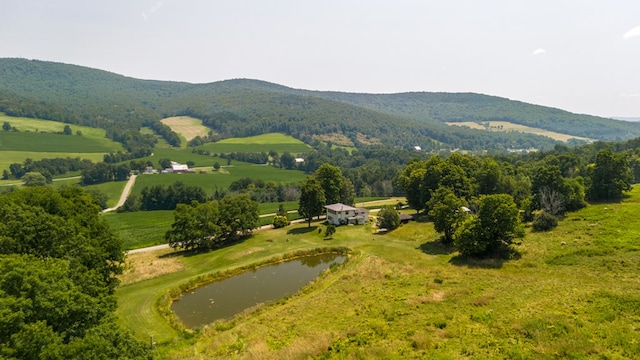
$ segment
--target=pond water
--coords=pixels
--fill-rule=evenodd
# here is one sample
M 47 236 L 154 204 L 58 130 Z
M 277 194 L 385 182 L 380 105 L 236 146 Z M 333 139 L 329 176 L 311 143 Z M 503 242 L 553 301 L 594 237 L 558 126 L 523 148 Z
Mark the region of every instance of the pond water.
M 273 265 L 262 267 L 200 287 L 189 293 L 185 294 L 178 300 L 173 302 L 171 308 L 186 327 L 195 328 L 211 323 L 216 320 L 229 318 L 257 304 L 274 301 L 295 293 L 305 285 L 316 278 L 320 273 L 334 264 L 343 262 L 347 257 L 334 254 L 324 254 L 301 258 Z

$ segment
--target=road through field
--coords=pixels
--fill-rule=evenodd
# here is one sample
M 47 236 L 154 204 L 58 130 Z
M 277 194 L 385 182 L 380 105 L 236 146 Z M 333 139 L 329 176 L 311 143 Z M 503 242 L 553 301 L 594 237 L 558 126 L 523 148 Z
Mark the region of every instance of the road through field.
M 102 212 L 105 213 L 113 211 L 122 206 L 123 206 L 126 201 L 127 198 L 130 193 L 132 188 L 135 183 L 135 182 L 137 175 L 133 174 L 132 174 L 124 188 L 119 200 L 115 207 L 108 208 L 103 210 Z

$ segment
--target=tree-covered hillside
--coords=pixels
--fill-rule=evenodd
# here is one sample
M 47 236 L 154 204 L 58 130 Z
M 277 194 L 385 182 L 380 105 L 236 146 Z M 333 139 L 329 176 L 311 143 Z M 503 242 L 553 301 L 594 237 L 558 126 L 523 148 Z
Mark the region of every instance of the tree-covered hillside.
M 241 79 L 199 84 L 134 79 L 108 72 L 79 66 L 25 59 L 0 59 L 0 110 L 8 115 L 34 117 L 105 128 L 113 139 L 123 138 L 122 131 L 136 131 L 143 126 L 149 126 L 168 140 L 172 138 L 170 131 L 157 123 L 166 116 L 187 115 L 201 118 L 220 138 L 255 135 L 270 132 L 281 132 L 309 141 L 323 135 L 342 134 L 358 147 L 374 144 L 409 148 L 417 145 L 426 150 L 459 148 L 473 150 L 499 150 L 509 148 L 551 148 L 556 142 L 542 136 L 519 133 L 493 133 L 443 125 L 445 121 L 503 120 L 600 140 L 622 140 L 640 136 L 640 125 L 589 116 L 577 115 L 562 111 L 484 95 L 472 94 L 412 93 L 386 95 L 354 94 L 300 90 L 261 81 Z

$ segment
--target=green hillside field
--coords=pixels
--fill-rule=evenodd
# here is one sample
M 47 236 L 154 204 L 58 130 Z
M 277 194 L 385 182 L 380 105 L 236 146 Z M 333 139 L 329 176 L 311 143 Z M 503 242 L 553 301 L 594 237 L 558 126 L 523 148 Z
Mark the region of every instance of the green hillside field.
M 276 133 L 270 133 L 261 135 L 241 138 L 229 138 L 213 143 L 209 143 L 196 148 L 205 149 L 213 153 L 249 152 L 267 152 L 274 150 L 280 154 L 287 152 L 295 154 L 308 152 L 312 149 L 308 145 L 299 140 L 287 135 Z
M 126 280 L 118 291 L 118 314 L 122 322 L 144 341 L 151 336 L 158 343 L 154 354 L 158 359 L 233 358 L 286 359 L 313 358 L 432 358 L 437 359 L 484 358 L 552 359 L 557 358 L 635 358 L 640 352 L 638 333 L 640 326 L 640 258 L 639 229 L 635 220 L 640 209 L 640 188 L 636 187 L 622 203 L 598 204 L 568 215 L 553 231 L 541 233 L 528 232 L 521 244 L 514 246 L 518 254 L 509 260 L 470 260 L 441 245 L 431 223 L 413 222 L 385 235 L 375 235 L 369 225 L 339 227 L 330 241 L 316 230 L 325 227 L 315 222 L 309 230 L 304 223 L 276 230 L 260 231 L 244 242 L 207 253 L 183 256 L 170 250 L 129 256 Z M 349 247 L 353 252 L 345 265 L 326 273 L 299 293 L 270 305 L 261 305 L 230 320 L 217 322 L 200 330 L 185 331 L 167 309 L 166 295 L 197 278 L 202 279 L 218 271 L 232 271 L 271 261 L 278 261 L 297 252 L 339 246 Z
M 305 176 L 304 172 L 296 170 L 288 170 L 278 169 L 271 166 L 264 166 L 238 162 L 234 161 L 231 166 L 221 168 L 220 171 L 207 170 L 205 173 L 181 174 L 166 174 L 144 175 L 138 177 L 132 192 L 138 195 L 144 187 L 156 185 L 167 185 L 180 181 L 187 185 L 201 187 L 210 195 L 214 194 L 215 189 L 226 190 L 232 182 L 244 178 L 249 178 L 260 179 L 266 182 L 272 182 L 285 184 L 298 182 L 303 180 Z
M 124 150 L 120 144 L 105 137 L 106 130 L 76 125 L 70 125 L 73 135 L 56 134 L 63 131 L 65 124 L 60 122 L 46 120 L 7 116 L 0 112 L 0 123 L 7 122 L 19 131 L 0 131 L 0 170 L 9 169 L 9 165 L 13 163 L 23 163 L 26 158 L 30 158 L 34 160 L 40 160 L 44 158 L 74 158 L 78 157 L 96 162 L 103 160 L 103 154 Z M 82 135 L 76 135 L 79 130 Z

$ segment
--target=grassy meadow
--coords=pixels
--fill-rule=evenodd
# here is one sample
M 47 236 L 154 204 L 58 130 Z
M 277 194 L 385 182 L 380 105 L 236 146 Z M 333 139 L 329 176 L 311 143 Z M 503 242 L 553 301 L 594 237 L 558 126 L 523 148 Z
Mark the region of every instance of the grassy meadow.
M 640 205 L 640 187 L 636 187 L 623 203 L 591 205 L 582 211 L 569 214 L 553 231 L 542 233 L 528 232 L 523 242 L 515 247 L 519 255 L 510 260 L 466 260 L 438 242 L 431 223 L 413 222 L 385 235 L 374 235 L 369 225 L 339 227 L 331 240 L 317 232 L 318 223 L 294 225 L 283 229 L 260 231 L 244 242 L 208 253 L 186 255 L 168 250 L 129 256 L 122 286 L 118 290 L 119 304 L 118 313 L 122 322 L 144 340 L 152 336 L 158 344 L 154 354 L 160 359 L 203 359 L 214 358 L 265 359 L 334 358 L 347 359 L 374 358 L 405 359 L 511 358 L 520 359 L 595 358 L 620 359 L 637 357 L 640 353 L 640 282 L 640 229 L 635 224 Z M 347 246 L 354 251 L 346 265 L 324 275 L 297 294 L 270 305 L 259 306 L 227 321 L 219 321 L 196 331 L 186 331 L 167 320 L 165 296 L 180 286 L 204 275 L 279 259 L 296 251 L 336 246 Z

